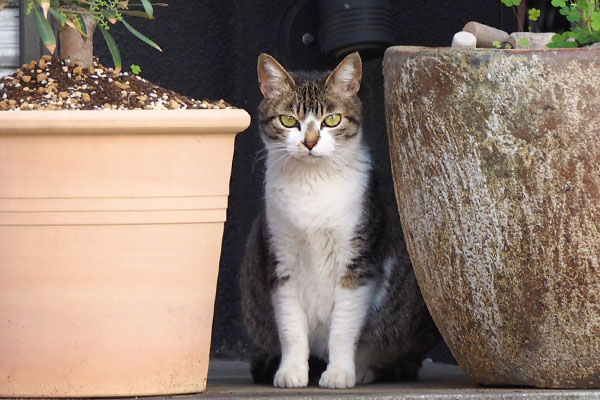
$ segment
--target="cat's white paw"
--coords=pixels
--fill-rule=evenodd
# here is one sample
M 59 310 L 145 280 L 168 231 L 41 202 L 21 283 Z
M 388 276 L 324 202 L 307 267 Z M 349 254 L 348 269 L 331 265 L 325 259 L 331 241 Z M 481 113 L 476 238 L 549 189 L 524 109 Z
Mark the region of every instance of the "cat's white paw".
M 319 383 L 320 386 L 326 388 L 351 388 L 355 386 L 356 380 L 355 376 L 355 372 L 345 368 L 328 366 L 321 376 Z
M 283 366 L 279 368 L 275 375 L 273 384 L 275 387 L 288 388 L 295 388 L 306 387 L 308 384 L 308 367 L 300 367 L 292 365 L 290 366 Z

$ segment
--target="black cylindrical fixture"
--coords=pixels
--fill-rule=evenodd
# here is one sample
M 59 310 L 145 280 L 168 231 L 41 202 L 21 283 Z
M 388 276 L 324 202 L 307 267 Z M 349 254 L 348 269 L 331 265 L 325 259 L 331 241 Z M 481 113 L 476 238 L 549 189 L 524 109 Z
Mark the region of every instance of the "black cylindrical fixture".
M 321 23 L 320 30 L 320 45 L 323 52 L 337 58 L 355 51 L 360 51 L 366 55 L 381 55 L 386 48 L 395 43 L 392 26 L 392 19 L 391 4 L 389 0 L 319 0 L 319 10 Z

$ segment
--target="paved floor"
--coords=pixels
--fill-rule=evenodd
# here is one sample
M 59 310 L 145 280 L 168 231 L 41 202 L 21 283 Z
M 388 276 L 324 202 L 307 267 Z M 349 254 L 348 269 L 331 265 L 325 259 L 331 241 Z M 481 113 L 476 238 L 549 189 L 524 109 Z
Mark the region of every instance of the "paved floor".
M 243 362 L 211 361 L 207 391 L 200 395 L 176 396 L 176 400 L 241 399 L 357 399 L 389 400 L 393 399 L 418 400 L 434 399 L 439 400 L 453 399 L 462 400 L 490 399 L 511 400 L 581 400 L 600 399 L 600 390 L 547 390 L 528 388 L 487 388 L 471 384 L 458 367 L 449 364 L 425 363 L 419 381 L 407 383 L 362 385 L 350 390 L 335 390 L 310 387 L 303 389 L 278 389 L 268 386 L 254 385 L 251 381 L 248 364 Z

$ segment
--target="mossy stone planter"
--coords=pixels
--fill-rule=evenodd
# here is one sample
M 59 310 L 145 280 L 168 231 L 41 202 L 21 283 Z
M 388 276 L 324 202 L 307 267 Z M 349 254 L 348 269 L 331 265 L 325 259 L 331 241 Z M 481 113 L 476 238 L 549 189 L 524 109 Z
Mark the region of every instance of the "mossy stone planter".
M 600 388 L 600 49 L 542 50 L 488 50 L 456 51 L 449 49 L 394 47 L 387 50 L 384 63 L 386 109 L 396 194 L 409 251 L 423 295 L 435 321 L 460 366 L 474 380 L 483 384 L 573 388 Z
M 235 134 L 249 126 L 250 116 L 243 110 L 184 110 L 176 111 L 80 111 L 0 112 L 0 397 L 101 397 L 155 395 L 200 392 L 206 387 L 212 322 L 222 236 L 226 212 Z

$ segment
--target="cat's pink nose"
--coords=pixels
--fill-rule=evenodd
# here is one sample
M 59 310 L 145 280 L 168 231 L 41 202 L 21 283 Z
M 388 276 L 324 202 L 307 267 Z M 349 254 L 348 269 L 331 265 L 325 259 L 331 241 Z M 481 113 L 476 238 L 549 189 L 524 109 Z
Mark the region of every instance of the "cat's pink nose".
M 309 149 L 307 150 L 311 150 L 316 146 L 317 142 L 315 141 L 308 141 L 306 140 L 302 143 Z

